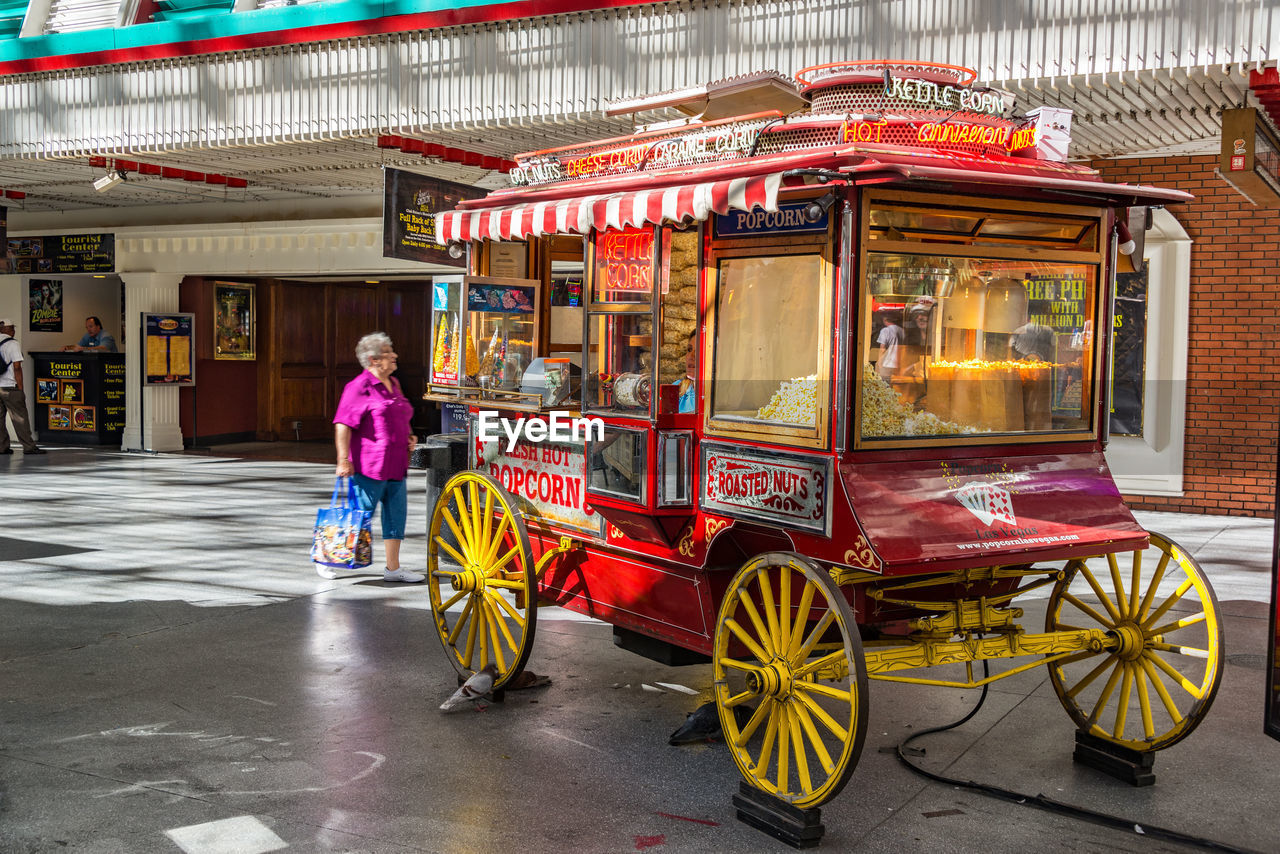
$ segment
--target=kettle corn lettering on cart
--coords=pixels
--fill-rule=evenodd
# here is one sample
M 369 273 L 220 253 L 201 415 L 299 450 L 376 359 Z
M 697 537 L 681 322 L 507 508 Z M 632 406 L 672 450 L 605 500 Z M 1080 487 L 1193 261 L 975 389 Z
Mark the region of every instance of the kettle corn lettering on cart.
M 622 137 L 519 156 L 511 187 L 437 215 L 437 241 L 466 249 L 467 275 L 436 280 L 431 398 L 469 405 L 471 468 L 448 481 L 429 518 L 429 588 L 437 631 L 459 675 L 496 664 L 499 689 L 519 676 L 531 653 L 539 601 L 563 606 L 614 624 L 618 644 L 671 663 L 710 659 L 725 738 L 746 783 L 801 808 L 822 804 L 842 790 L 857 762 L 868 724 L 867 685 L 874 679 L 969 688 L 1044 665 L 1064 708 L 1082 732 L 1137 752 L 1163 749 L 1188 736 L 1208 711 L 1222 673 L 1221 617 L 1205 572 L 1172 541 L 1139 527 L 1122 501 L 1104 460 L 1117 247 L 1142 208 L 1190 198 L 1173 190 L 1104 183 L 1093 170 L 1065 162 L 1070 112 L 1046 108 L 1012 119 L 1006 94 L 973 86 L 973 71 L 930 63 L 850 62 L 807 68 L 792 79 L 768 72 L 616 105 L 620 113 L 672 108 L 696 115 Z M 601 420 L 601 435 L 568 434 L 554 410 Z M 1020 596 L 1048 596 L 1045 625 L 1023 626 Z M 517 442 L 485 440 L 494 413 L 523 430 Z M 1010 659 L 985 678 L 974 663 Z M 554 368 L 551 394 L 536 381 Z M 569 403 L 543 405 L 572 387 Z

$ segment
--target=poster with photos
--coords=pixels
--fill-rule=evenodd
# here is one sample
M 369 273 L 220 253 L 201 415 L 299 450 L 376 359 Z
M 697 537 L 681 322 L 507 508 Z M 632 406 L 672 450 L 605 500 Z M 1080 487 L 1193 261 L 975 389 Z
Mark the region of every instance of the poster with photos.
M 37 380 L 37 392 L 36 401 L 39 403 L 57 403 L 59 399 L 58 396 L 58 380 L 54 379 L 43 378 Z
M 78 431 L 84 431 L 91 432 L 96 430 L 96 408 L 92 406 L 73 406 L 71 413 L 72 429 Z

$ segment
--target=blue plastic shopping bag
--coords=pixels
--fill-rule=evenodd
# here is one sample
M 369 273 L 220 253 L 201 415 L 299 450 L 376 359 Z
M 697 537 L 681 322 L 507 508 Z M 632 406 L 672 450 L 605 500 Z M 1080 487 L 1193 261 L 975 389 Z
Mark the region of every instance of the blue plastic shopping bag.
M 313 534 L 312 561 L 330 567 L 350 569 L 366 567 L 372 563 L 372 535 L 371 522 L 373 510 L 361 510 L 355 492 L 354 482 L 347 478 L 337 477 L 329 506 L 318 510 Z M 345 495 L 342 490 L 344 480 L 347 480 Z

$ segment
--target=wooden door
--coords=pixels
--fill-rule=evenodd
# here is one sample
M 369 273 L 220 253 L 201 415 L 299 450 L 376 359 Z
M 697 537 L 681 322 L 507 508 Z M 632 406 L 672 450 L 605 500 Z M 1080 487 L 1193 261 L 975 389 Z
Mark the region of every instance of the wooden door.
M 264 284 L 269 294 L 269 332 L 258 334 L 261 342 L 259 387 L 266 392 L 259 404 L 258 438 L 263 440 L 322 439 L 332 436 L 332 418 L 344 386 L 362 370 L 354 354 L 358 339 L 373 331 L 384 331 L 391 337 L 399 357 L 398 380 L 415 409 L 414 426 L 426 433 L 427 423 L 422 395 L 425 390 L 428 312 L 430 287 L 428 280 L 373 284 L 350 282 L 328 283 L 281 281 Z

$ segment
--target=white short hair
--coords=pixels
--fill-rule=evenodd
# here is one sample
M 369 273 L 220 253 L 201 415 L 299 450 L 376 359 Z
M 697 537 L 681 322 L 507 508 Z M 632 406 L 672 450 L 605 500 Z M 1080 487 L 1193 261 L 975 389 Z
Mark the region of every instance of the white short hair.
M 374 358 L 381 356 L 384 347 L 392 347 L 392 342 L 389 336 L 382 332 L 373 332 L 361 338 L 355 347 L 355 355 L 361 367 L 367 369 Z

